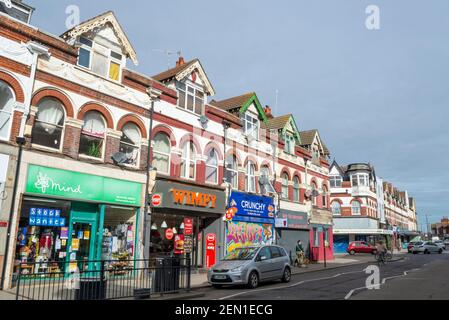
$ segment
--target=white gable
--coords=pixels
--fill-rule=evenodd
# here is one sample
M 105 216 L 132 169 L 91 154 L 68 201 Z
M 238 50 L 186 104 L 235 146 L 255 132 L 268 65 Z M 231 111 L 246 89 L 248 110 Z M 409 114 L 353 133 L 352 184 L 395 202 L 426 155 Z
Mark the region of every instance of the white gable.
M 340 175 L 340 173 L 336 166 L 333 166 L 330 172 L 330 175 Z
M 256 106 L 254 102 L 248 107 L 247 112 L 249 112 L 253 114 L 258 115 L 258 111 Z

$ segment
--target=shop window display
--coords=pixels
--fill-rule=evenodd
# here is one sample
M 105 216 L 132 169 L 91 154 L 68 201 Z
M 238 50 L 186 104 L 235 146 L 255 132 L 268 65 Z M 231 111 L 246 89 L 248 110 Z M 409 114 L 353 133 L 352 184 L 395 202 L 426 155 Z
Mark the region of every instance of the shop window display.
M 154 214 L 153 216 L 151 228 L 151 240 L 150 251 L 152 257 L 165 256 L 179 256 L 192 251 L 192 240 L 191 235 L 186 235 L 185 216 L 165 214 Z M 189 227 L 193 227 L 193 223 L 192 225 Z
M 106 261 L 107 267 L 116 268 L 127 265 L 129 261 L 134 258 L 136 211 L 135 209 L 124 208 L 110 206 L 106 207 L 103 232 L 102 251 L 101 259 Z
M 59 201 L 50 201 L 46 202 L 31 200 L 23 202 L 16 245 L 15 269 L 17 273 L 20 265 L 23 273 L 29 274 L 50 273 L 59 273 L 63 269 L 66 258 L 68 235 L 68 220 L 70 203 Z

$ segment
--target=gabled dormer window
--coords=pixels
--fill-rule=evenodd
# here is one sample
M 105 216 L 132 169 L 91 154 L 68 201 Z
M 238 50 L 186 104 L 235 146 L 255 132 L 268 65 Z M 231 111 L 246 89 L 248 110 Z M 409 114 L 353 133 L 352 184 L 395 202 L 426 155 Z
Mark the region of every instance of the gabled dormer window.
M 86 68 L 103 77 L 116 81 L 120 81 L 121 71 L 121 67 L 123 58 L 122 54 L 114 51 L 87 38 L 81 37 L 79 40 L 80 46 L 78 60 L 78 65 Z
M 185 83 L 177 82 L 177 87 L 179 99 L 178 100 L 178 106 L 191 112 L 195 113 L 199 115 L 203 114 L 204 98 L 204 92 L 201 90 Z
M 243 126 L 243 130 L 244 134 L 248 136 L 249 135 L 253 136 L 257 140 L 259 136 L 259 120 L 257 116 L 248 112 L 245 112 L 241 117 Z

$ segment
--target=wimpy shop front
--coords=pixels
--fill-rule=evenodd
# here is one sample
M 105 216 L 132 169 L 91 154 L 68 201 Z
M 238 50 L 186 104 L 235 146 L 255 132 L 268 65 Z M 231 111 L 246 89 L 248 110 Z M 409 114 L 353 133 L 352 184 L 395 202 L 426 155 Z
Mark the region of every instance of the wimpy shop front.
M 273 240 L 275 219 L 275 207 L 273 202 L 273 198 L 246 193 L 233 191 L 229 198 L 228 207 L 226 217 L 225 237 L 226 243 L 226 252 L 228 253 L 240 247 L 268 244 L 272 244 Z

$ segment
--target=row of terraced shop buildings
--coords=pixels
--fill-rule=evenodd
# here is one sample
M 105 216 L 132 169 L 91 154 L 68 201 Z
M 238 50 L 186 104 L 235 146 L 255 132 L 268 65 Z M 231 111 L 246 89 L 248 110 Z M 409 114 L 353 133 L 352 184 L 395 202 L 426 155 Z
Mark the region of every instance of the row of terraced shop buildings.
M 370 164 L 337 165 L 328 163 L 330 154 L 318 130 L 301 131 L 293 115 L 273 115 L 270 107 L 262 105 L 255 92 L 239 93 L 234 97 L 215 101 L 215 90 L 199 59 L 185 61 L 181 56 L 174 67 L 151 77 L 127 68 L 128 59 L 137 65 L 137 55 L 114 14 L 107 12 L 86 21 L 58 36 L 47 33 L 29 23 L 33 9 L 20 1 L 12 1 L 10 6 L 0 1 L 0 263 L 4 288 L 10 287 L 20 264 L 43 261 L 47 272 L 60 271 L 61 263 L 68 261 L 114 260 L 190 254 L 194 268 L 207 268 L 237 247 L 276 242 L 294 253 L 296 242 L 301 239 L 311 261 L 329 260 L 350 241 L 381 236 L 397 239 L 416 230 L 416 208 L 414 200 L 377 176 Z

